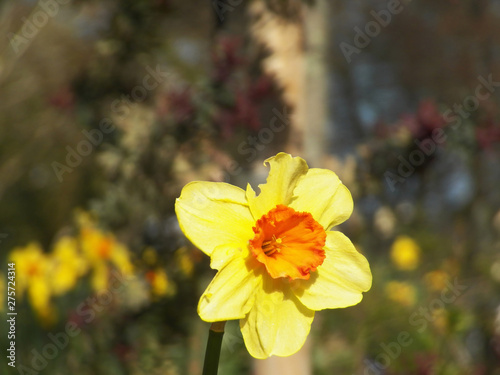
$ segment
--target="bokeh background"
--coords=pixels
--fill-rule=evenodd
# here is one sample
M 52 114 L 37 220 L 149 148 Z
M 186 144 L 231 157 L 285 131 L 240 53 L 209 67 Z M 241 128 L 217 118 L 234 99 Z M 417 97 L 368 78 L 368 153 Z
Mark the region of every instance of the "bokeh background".
M 174 214 L 174 201 L 186 183 L 193 180 L 223 181 L 243 187 L 249 182 L 255 187 L 266 178 L 262 161 L 282 150 L 305 158 L 310 166 L 334 169 L 353 194 L 355 208 L 352 217 L 338 229 L 346 233 L 371 263 L 374 285 L 357 307 L 318 312 L 305 350 L 287 360 L 299 374 L 359 374 L 466 375 L 500 374 L 500 59 L 500 2 L 496 0 L 364 0 L 252 0 L 191 1 L 187 0 L 3 0 L 0 4 L 0 290 L 1 374 L 149 375 L 201 373 L 208 324 L 201 322 L 195 310 L 198 298 L 214 274 L 206 257 L 184 238 Z M 236 322 L 229 322 L 222 351 L 220 374 L 276 374 L 247 354 Z M 16 263 L 16 369 L 8 364 L 8 264 Z

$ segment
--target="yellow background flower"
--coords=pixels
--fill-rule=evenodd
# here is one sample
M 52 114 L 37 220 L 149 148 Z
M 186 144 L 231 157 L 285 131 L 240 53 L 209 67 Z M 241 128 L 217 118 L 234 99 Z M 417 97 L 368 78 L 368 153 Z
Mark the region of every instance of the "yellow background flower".
M 175 255 L 176 257 L 176 262 L 180 270 L 184 276 L 189 277 L 192 275 L 194 267 L 193 261 L 191 260 L 187 247 L 182 247 L 177 250 Z
M 420 260 L 420 248 L 418 244 L 411 238 L 407 236 L 402 235 L 397 237 L 391 248 L 390 256 L 393 263 L 398 269 L 403 270 L 413 270 L 417 268 L 419 264 Z
M 55 319 L 54 310 L 51 304 L 51 299 L 52 293 L 50 279 L 50 260 L 37 243 L 31 243 L 24 247 L 20 247 L 13 249 L 10 255 L 10 260 L 16 264 L 16 297 L 22 298 L 26 292 L 31 305 L 44 324 L 49 324 Z
M 84 222 L 80 232 L 80 240 L 83 253 L 88 260 L 92 271 L 91 282 L 94 290 L 99 291 L 105 290 L 108 285 L 109 267 L 113 265 L 125 276 L 131 275 L 133 271 L 133 266 L 130 259 L 129 251 L 123 244 L 119 243 L 111 233 L 106 233 L 101 231 L 88 222 Z
M 52 252 L 52 256 L 51 283 L 53 291 L 55 295 L 60 295 L 65 293 L 72 289 L 76 284 L 79 278 L 87 272 L 88 266 L 88 262 L 83 258 L 78 249 L 78 245 L 77 240 L 71 237 L 62 237 L 56 244 Z
M 416 290 L 414 286 L 406 282 L 391 281 L 386 284 L 385 288 L 385 292 L 388 298 L 393 301 L 404 306 L 409 307 L 414 306 L 416 302 L 417 297 Z
M 158 268 L 158 269 L 146 272 L 146 278 L 150 285 L 152 294 L 155 298 L 163 296 L 171 295 L 175 293 L 175 286 L 171 280 L 168 277 L 167 273 L 162 269 Z
M 449 274 L 442 270 L 435 270 L 429 272 L 424 275 L 424 280 L 428 288 L 433 291 L 441 291 L 447 287 L 447 282 L 450 278 Z
M 350 193 L 333 172 L 322 169 L 309 169 L 304 159 L 281 153 L 265 161 L 271 167 L 266 184 L 260 185 L 259 195 L 248 185 L 246 191 L 226 183 L 194 182 L 186 185 L 176 203 L 176 211 L 181 228 L 189 239 L 211 258 L 211 267 L 219 271 L 200 299 L 198 312 L 203 320 L 211 322 L 238 319 L 245 343 L 251 355 L 257 358 L 265 358 L 271 355 L 286 356 L 293 354 L 301 348 L 309 332 L 315 310 L 346 307 L 359 303 L 364 292 L 370 289 L 372 278 L 368 262 L 354 247 L 350 240 L 341 233 L 330 229 L 346 220 L 352 212 L 353 204 Z

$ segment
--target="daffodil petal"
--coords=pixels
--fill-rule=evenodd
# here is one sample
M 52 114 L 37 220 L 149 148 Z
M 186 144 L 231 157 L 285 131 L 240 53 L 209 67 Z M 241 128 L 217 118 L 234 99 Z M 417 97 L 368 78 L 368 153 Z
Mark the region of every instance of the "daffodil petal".
M 210 322 L 238 319 L 244 318 L 254 303 L 254 295 L 261 276 L 254 272 L 247 262 L 255 262 L 255 260 L 247 257 L 235 256 L 217 273 L 201 297 L 198 306 L 198 313 L 202 320 Z
M 240 327 L 247 349 L 252 356 L 259 359 L 263 359 L 272 355 L 283 356 L 290 356 L 299 350 L 303 345 L 309 332 L 314 316 L 314 311 L 308 309 L 298 301 L 290 290 L 288 286 L 284 286 L 283 280 L 274 280 L 265 276 L 263 283 L 256 292 L 254 305 L 246 317 L 240 321 Z
M 353 211 L 353 202 L 352 197 L 347 187 L 343 184 L 335 173 L 325 169 L 313 168 L 308 170 L 307 174 L 299 181 L 294 191 L 295 199 L 288 205 L 299 212 L 310 212 L 317 221 L 327 230 L 347 220 Z
M 242 247 L 241 244 L 227 244 L 216 247 L 213 251 L 210 257 L 211 258 L 210 263 L 211 268 L 219 270 L 235 257 L 247 257 L 249 253 L 247 246 Z
M 295 294 L 304 305 L 313 310 L 320 310 L 328 308 L 341 308 L 354 305 L 360 302 L 362 298 L 362 292 L 366 292 L 370 289 L 372 281 L 372 277 L 368 262 L 364 256 L 357 251 L 350 240 L 342 233 L 335 231 L 331 231 L 327 233 L 325 249 L 325 259 L 322 265 L 318 267 L 316 272 L 311 274 L 310 280 L 295 280 L 292 284 L 292 289 Z
M 43 277 L 34 277 L 28 291 L 30 301 L 32 305 L 37 311 L 41 311 L 48 307 L 50 304 L 51 293 L 49 284 L 47 279 L 46 281 Z
M 246 244 L 253 235 L 252 228 L 255 221 L 251 214 L 246 200 L 245 193 L 242 189 L 225 183 L 203 182 L 193 182 L 186 185 L 183 189 L 180 197 L 176 201 L 175 207 L 180 226 L 182 230 L 192 243 L 208 255 L 218 246 L 229 243 Z
M 123 245 L 119 243 L 115 243 L 112 250 L 111 255 L 111 260 L 122 274 L 127 275 L 131 275 L 133 271 L 133 266 L 130 260 L 130 257 L 127 248 Z
M 251 188 L 247 188 L 247 194 L 246 194 L 251 211 L 255 220 L 257 220 L 277 205 L 280 204 L 288 205 L 293 197 L 294 189 L 301 177 L 307 173 L 308 167 L 306 161 L 299 157 L 294 157 L 285 153 L 280 153 L 275 156 L 268 159 L 263 164 L 270 164 L 270 171 L 266 183 L 259 185 L 260 193 L 257 197 Z
M 103 292 L 106 290 L 108 282 L 108 270 L 107 265 L 103 262 L 95 263 L 93 273 L 91 279 L 91 283 L 94 290 L 99 293 Z

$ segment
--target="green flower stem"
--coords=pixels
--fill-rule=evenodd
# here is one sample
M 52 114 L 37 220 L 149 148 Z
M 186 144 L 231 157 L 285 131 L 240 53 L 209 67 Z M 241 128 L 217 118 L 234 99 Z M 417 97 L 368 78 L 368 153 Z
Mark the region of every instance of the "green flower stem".
M 210 328 L 205 356 L 203 375 L 217 375 L 218 370 L 218 366 L 221 348 L 224 332 L 225 321 L 221 322 L 213 322 Z

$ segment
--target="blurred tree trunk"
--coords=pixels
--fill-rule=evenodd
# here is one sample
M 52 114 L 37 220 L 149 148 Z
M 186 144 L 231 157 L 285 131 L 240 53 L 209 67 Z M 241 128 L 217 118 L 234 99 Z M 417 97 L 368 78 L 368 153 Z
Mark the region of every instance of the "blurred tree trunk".
M 280 18 L 258 1 L 251 11 L 259 19 L 254 25 L 253 33 L 257 40 L 267 46 L 272 54 L 264 61 L 264 67 L 268 73 L 274 76 L 284 91 L 285 102 L 292 107 L 290 137 L 286 152 L 304 157 L 310 166 L 320 167 L 324 158 L 326 146 L 326 124 L 328 120 L 327 100 L 328 76 L 325 56 L 328 48 L 328 34 L 329 4 L 327 0 L 317 0 L 311 7 L 293 0 L 289 2 L 293 8 L 291 12 L 298 9 L 298 18 L 285 19 Z M 298 375 L 312 374 L 311 355 L 311 341 L 309 338 L 302 349 L 292 356 L 284 358 L 274 357 L 264 360 L 255 360 L 253 372 L 257 375 L 277 374 Z
M 304 68 L 303 72 L 304 82 L 299 105 L 305 107 L 300 112 L 304 118 L 298 119 L 297 124 L 293 124 L 303 135 L 303 147 L 302 154 L 309 164 L 316 167 L 320 167 L 326 151 L 326 125 L 328 121 L 327 96 L 329 76 L 326 61 L 326 55 L 328 48 L 328 40 L 329 4 L 327 0 L 317 0 L 313 6 L 305 9 L 304 27 L 305 35 Z

